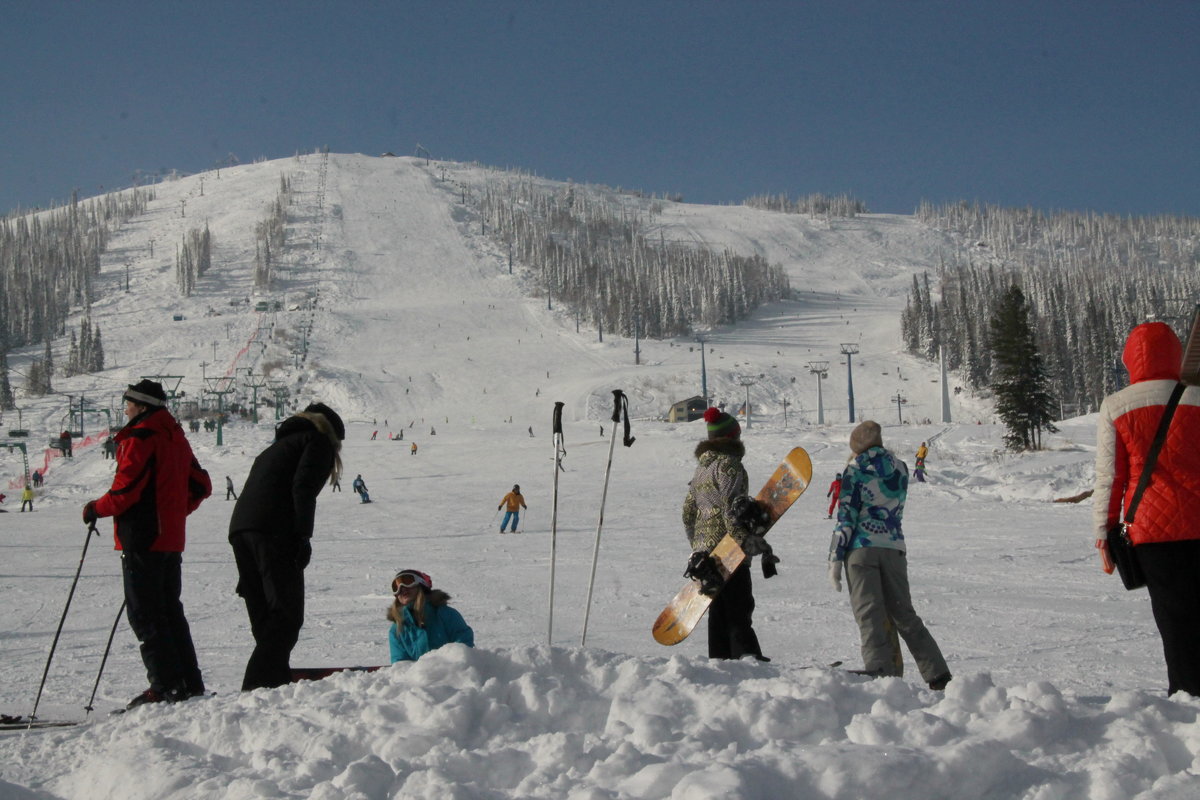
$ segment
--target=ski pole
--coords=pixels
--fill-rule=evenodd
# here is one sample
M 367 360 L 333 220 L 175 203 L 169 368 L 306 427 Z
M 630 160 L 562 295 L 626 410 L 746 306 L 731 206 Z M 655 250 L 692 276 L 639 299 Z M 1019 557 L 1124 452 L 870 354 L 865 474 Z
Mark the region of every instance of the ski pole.
M 499 514 L 500 509 L 498 508 L 491 519 L 489 523 L 489 528 L 494 531 L 495 527 L 494 523 Z
M 552 422 L 552 442 L 554 449 L 553 468 L 554 472 L 552 497 L 550 566 L 549 587 L 549 603 L 547 644 L 552 644 L 555 573 L 557 509 L 558 503 L 558 481 L 561 461 L 561 457 L 565 454 L 561 416 L 564 403 L 556 402 L 554 408 Z
M 101 679 L 116 631 L 116 630 L 127 603 L 123 600 L 121 605 L 114 620 L 103 655 L 95 683 L 90 697 L 88 703 L 85 707 L 86 712 L 90 714 L 93 709 L 94 698 L 97 692 L 99 683 Z
M 85 536 L 85 542 L 77 570 L 72 583 L 64 609 L 57 628 L 39 686 L 32 713 L 30 715 L 30 727 L 36 718 L 36 714 L 54 654 L 82 569 L 92 533 L 100 537 L 94 521 L 91 521 Z
M 617 431 L 617 423 L 621 421 L 621 412 L 624 407 L 624 447 L 631 447 L 635 439 L 629 435 L 628 404 L 627 398 L 621 390 L 613 390 L 614 400 L 614 410 L 611 418 L 613 423 L 608 460 L 605 473 L 590 576 L 581 641 L 581 646 L 586 646 L 586 638 L 598 559 L 606 498 Z

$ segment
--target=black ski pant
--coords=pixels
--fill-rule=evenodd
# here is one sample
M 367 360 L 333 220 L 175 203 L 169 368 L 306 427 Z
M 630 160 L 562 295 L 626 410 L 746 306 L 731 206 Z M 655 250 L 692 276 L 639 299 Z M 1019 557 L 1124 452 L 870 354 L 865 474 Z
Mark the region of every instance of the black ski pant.
M 255 531 L 241 531 L 230 536 L 239 576 L 237 592 L 245 601 L 255 645 L 245 670 L 242 691 L 284 685 L 291 681 L 290 654 L 298 640 L 304 617 L 304 570 L 297 562 L 297 544 L 285 538 Z
M 151 689 L 160 694 L 181 690 L 190 694 L 202 694 L 205 690 L 188 624 L 181 601 L 181 552 L 138 552 L 122 551 L 121 560 L 127 619 L 140 644 L 140 650 Z
M 1162 639 L 1168 679 L 1168 695 L 1181 691 L 1200 698 L 1200 578 L 1200 540 L 1181 541 L 1138 545 L 1135 550 L 1145 575 L 1155 621 Z
M 762 656 L 762 651 L 752 624 L 752 616 L 755 606 L 750 568 L 751 559 L 747 558 L 732 574 L 710 606 L 708 614 L 708 637 L 709 657 L 720 659 L 738 659 L 745 655 Z

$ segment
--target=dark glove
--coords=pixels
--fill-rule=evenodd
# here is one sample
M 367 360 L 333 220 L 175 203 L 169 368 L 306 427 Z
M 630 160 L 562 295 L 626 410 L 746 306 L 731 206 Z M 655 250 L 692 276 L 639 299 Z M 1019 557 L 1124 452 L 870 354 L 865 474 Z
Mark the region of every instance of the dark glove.
M 730 514 L 737 524 L 752 533 L 762 535 L 769 529 L 771 520 L 769 512 L 765 506 L 754 498 L 747 496 L 739 496 L 733 500 L 730 506 Z
M 701 593 L 714 598 L 723 587 L 725 581 L 712 557 L 706 551 L 694 551 L 690 557 L 683 576 L 698 581 Z
M 310 562 L 312 553 L 312 548 L 310 540 L 303 538 L 297 548 L 295 564 L 302 569 L 306 568 Z
M 776 565 L 780 562 L 780 558 L 772 552 L 768 552 L 763 555 L 761 560 L 762 564 L 762 571 L 764 578 L 768 579 L 776 576 L 778 573 Z
M 83 507 L 82 520 L 86 525 L 91 526 L 95 524 L 99 517 L 95 507 L 95 501 L 90 501 Z

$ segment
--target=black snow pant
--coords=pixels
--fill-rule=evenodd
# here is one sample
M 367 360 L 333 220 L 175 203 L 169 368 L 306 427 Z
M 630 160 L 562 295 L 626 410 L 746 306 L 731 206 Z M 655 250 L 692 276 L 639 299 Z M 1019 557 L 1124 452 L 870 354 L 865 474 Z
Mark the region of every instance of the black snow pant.
M 140 644 L 140 651 L 147 672 L 150 688 L 161 695 L 173 690 L 202 695 L 205 690 L 188 624 L 181 601 L 181 552 L 135 552 L 123 551 L 121 560 L 127 619 Z
M 304 617 L 304 569 L 297 564 L 297 544 L 284 538 L 256 531 L 243 531 L 230 536 L 239 577 L 236 591 L 245 601 L 255 645 L 245 670 L 242 691 L 284 685 L 291 681 L 290 654 L 298 640 Z
M 710 658 L 725 659 L 738 659 L 745 655 L 762 656 L 762 651 L 752 624 L 752 616 L 755 606 L 750 568 L 751 558 L 747 559 L 736 569 L 712 603 L 708 613 L 708 645 Z
M 1154 617 L 1162 639 L 1168 679 L 1168 695 L 1181 691 L 1200 698 L 1200 579 L 1200 540 L 1181 541 L 1138 545 L 1135 550 L 1145 574 Z

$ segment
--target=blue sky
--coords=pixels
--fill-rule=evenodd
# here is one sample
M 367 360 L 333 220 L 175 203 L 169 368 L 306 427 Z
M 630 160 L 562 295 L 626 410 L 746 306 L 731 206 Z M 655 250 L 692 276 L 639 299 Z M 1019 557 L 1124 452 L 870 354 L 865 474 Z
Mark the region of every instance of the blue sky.
M 388 2 L 62 2 L 11 3 L 0 31 L 0 143 L 0 212 L 130 184 L 136 171 L 200 171 L 232 155 L 243 161 L 281 157 L 327 145 L 335 152 L 412 154 L 418 142 L 436 158 L 524 168 L 542 176 L 677 194 L 692 202 L 737 203 L 756 193 L 850 193 L 875 211 L 910 213 L 921 199 L 1139 214 L 1200 214 L 1200 1 L 1039 0 L 1032 2 L 889 0 L 732 1 Z

